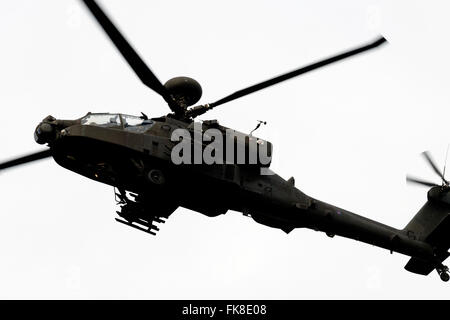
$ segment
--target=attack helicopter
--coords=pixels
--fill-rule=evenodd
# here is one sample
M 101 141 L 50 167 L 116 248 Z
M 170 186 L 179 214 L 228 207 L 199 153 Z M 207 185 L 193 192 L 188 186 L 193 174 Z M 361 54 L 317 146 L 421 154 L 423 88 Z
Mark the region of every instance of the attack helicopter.
M 253 146 L 264 146 L 270 158 L 272 151 L 272 144 L 249 134 L 242 133 L 220 125 L 217 120 L 195 121 L 197 117 L 216 107 L 306 73 L 376 48 L 387 42 L 383 36 L 367 44 L 330 57 L 235 92 L 212 103 L 193 106 L 201 99 L 202 89 L 199 83 L 192 78 L 180 77 L 173 78 L 162 84 L 100 7 L 94 0 L 82 0 L 85 5 L 141 81 L 165 100 L 171 111 L 167 115 L 151 118 L 143 113 L 137 116 L 117 113 L 89 113 L 76 120 L 61 120 L 49 115 L 39 123 L 34 132 L 36 142 L 49 147 L 42 151 L 1 163 L 0 170 L 51 157 L 61 166 L 88 178 L 114 187 L 117 202 L 120 208 L 116 221 L 154 235 L 162 224 L 180 206 L 211 217 L 223 214 L 230 210 L 237 211 L 249 216 L 257 222 L 289 233 L 296 228 L 308 228 L 326 233 L 329 237 L 342 236 L 400 253 L 412 257 L 404 268 L 411 272 L 426 275 L 436 270 L 444 282 L 449 280 L 448 268 L 442 262 L 449 256 L 450 238 L 448 234 L 450 227 L 450 185 L 427 152 L 423 155 L 442 180 L 441 185 L 410 177 L 408 181 L 431 187 L 428 193 L 428 201 L 404 229 L 396 229 L 310 197 L 296 188 L 294 177 L 285 180 L 270 170 L 270 161 L 224 161 L 211 164 L 173 163 L 173 151 L 178 144 L 172 138 L 175 131 L 181 129 L 193 136 L 200 134 L 212 129 L 225 137 L 232 135 L 233 150 L 243 150 L 244 155 L 250 155 Z M 209 144 L 186 138 L 187 143 L 204 151 Z

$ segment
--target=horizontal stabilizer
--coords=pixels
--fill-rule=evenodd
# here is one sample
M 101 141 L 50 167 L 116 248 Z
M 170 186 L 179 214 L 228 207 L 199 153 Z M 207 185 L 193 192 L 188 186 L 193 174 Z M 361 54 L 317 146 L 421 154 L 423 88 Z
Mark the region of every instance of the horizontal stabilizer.
M 431 273 L 435 268 L 434 264 L 431 263 L 417 258 L 412 257 L 405 266 L 405 270 L 409 271 L 413 273 L 424 275 L 427 275 Z
M 405 267 L 406 270 L 417 274 L 426 275 L 430 274 L 436 267 L 435 264 L 416 258 L 412 257 L 408 262 Z M 445 260 L 450 254 L 446 253 L 445 257 L 441 257 L 444 259 L 438 259 L 442 261 L 441 262 Z

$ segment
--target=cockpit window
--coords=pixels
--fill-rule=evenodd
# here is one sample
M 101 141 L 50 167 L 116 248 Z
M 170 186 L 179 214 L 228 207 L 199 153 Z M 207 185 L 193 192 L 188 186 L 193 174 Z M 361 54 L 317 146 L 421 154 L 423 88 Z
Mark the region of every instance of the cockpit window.
M 85 117 L 81 119 L 81 124 L 84 125 L 93 125 L 107 127 L 120 126 L 121 124 L 120 118 L 119 114 L 90 114 Z
M 122 118 L 124 122 L 124 125 L 125 127 L 132 126 L 142 125 L 145 120 L 140 117 L 128 115 L 122 115 Z
M 128 115 L 123 115 L 122 113 L 122 118 L 124 125 L 125 130 L 138 133 L 141 133 L 146 131 L 152 127 L 154 123 L 155 122 L 149 119 L 146 120 L 141 117 L 134 116 Z
M 149 119 L 145 120 L 140 117 L 121 114 L 117 114 L 100 113 L 96 114 L 89 114 L 81 119 L 81 125 L 89 125 L 105 127 L 122 127 L 122 123 L 125 130 L 140 133 L 144 132 L 154 125 L 154 121 Z

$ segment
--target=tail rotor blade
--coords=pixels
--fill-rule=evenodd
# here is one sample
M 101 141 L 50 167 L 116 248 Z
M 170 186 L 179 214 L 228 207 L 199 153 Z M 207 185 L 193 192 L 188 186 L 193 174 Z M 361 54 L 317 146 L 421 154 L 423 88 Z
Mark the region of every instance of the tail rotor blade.
M 449 183 L 448 182 L 445 178 L 442 172 L 440 171 L 435 162 L 431 156 L 431 154 L 427 151 L 426 151 L 422 153 L 422 154 L 435 172 L 437 174 L 441 177 L 442 181 L 444 181 L 445 183 Z
M 52 152 L 51 149 L 50 149 L 35 153 L 25 156 L 8 161 L 0 164 L 0 170 L 2 170 L 16 166 L 39 160 L 50 157 L 52 156 Z
M 450 146 L 450 144 L 448 144 L 446 154 L 444 165 L 443 172 L 444 179 L 445 178 L 446 172 L 447 163 L 448 157 Z
M 423 186 L 432 187 L 439 186 L 438 184 L 421 179 L 416 178 L 409 176 L 407 176 L 406 179 L 407 182 L 412 183 L 419 184 Z

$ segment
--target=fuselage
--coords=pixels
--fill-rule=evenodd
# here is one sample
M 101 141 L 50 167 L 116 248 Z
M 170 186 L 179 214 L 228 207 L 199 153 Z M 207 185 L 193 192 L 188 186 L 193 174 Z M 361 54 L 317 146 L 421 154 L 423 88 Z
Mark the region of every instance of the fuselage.
M 212 127 L 222 132 L 230 132 L 215 121 L 204 123 L 196 128 L 195 123 L 181 121 L 168 116 L 150 119 L 116 114 L 90 114 L 75 121 L 53 120 L 53 140 L 48 141 L 55 161 L 63 167 L 96 181 L 141 195 L 145 200 L 148 209 L 169 207 L 174 208 L 181 206 L 209 216 L 217 216 L 231 210 L 242 212 L 262 224 L 289 232 L 296 228 L 304 227 L 324 232 L 330 236 L 339 235 L 372 244 L 393 251 L 428 260 L 433 260 L 433 248 L 428 244 L 413 238 L 404 230 L 399 230 L 314 199 L 306 195 L 295 187 L 294 179 L 285 180 L 271 171 L 268 165 L 226 162 L 217 164 L 173 164 L 172 151 L 177 142 L 170 138 L 175 130 L 184 129 L 195 135 L 195 130 L 203 131 Z M 236 134 L 245 136 L 241 141 L 246 149 L 245 144 L 253 139 L 266 144 L 271 143 L 231 130 Z

